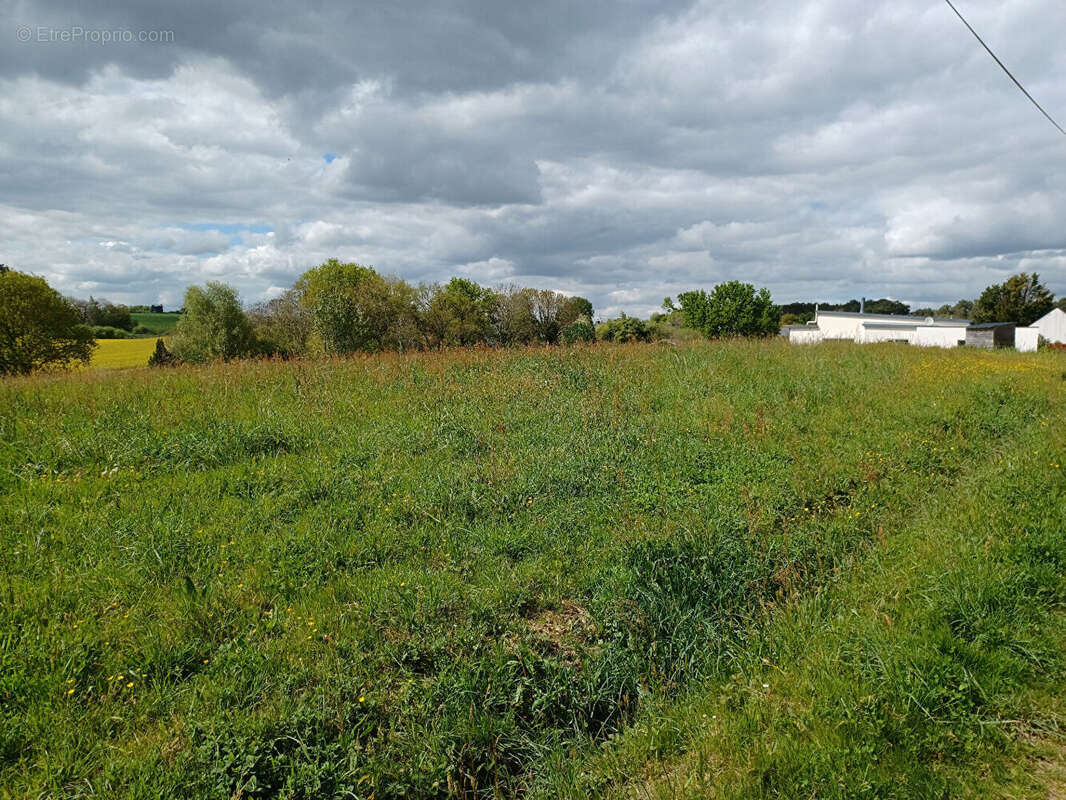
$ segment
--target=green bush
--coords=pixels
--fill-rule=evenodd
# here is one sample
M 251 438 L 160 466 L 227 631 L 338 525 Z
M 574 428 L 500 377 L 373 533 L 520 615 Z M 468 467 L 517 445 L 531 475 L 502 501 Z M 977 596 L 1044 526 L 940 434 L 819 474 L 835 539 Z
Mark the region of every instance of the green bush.
M 80 322 L 80 314 L 76 307 L 64 299 L 41 278 L 14 271 L 0 265 L 0 374 L 27 374 L 38 369 L 67 366 L 75 361 L 87 362 L 95 345 L 91 330 Z
M 710 294 L 702 290 L 685 292 L 677 296 L 685 325 L 702 333 L 709 338 L 719 338 L 735 336 L 767 336 L 776 334 L 780 329 L 780 309 L 773 304 L 768 290 L 763 288 L 756 291 L 753 285 L 736 281 L 731 281 L 715 286 Z
M 574 344 L 580 342 L 591 342 L 595 340 L 596 336 L 595 328 L 587 318 L 582 318 L 573 323 L 565 329 L 563 338 L 566 344 Z
M 638 318 L 628 316 L 623 313 L 620 317 L 600 324 L 596 328 L 596 337 L 601 340 L 620 343 L 633 342 L 647 342 L 651 340 L 652 334 L 652 327 L 646 322 Z
M 310 317 L 312 331 L 318 347 L 330 354 L 412 349 L 421 346 L 421 335 L 418 329 L 417 294 L 415 289 L 402 280 L 384 278 L 371 267 L 330 259 L 325 263 L 304 273 L 294 286 L 302 307 Z
M 162 339 L 157 339 L 155 349 L 148 362 L 148 366 L 157 367 L 175 365 L 179 360 L 167 349 Z
M 122 329 L 109 326 L 97 325 L 91 327 L 92 332 L 94 339 L 126 339 L 131 338 L 131 334 L 127 331 Z
M 469 346 L 493 340 L 493 322 L 498 301 L 494 292 L 466 279 L 453 278 L 447 285 L 424 288 L 420 320 L 430 346 Z
M 255 344 L 251 325 L 243 311 L 236 290 L 220 282 L 208 282 L 204 288 L 193 286 L 188 288 L 185 295 L 186 312 L 176 327 L 173 342 L 175 355 L 182 361 L 203 362 L 214 359 L 228 360 L 253 354 Z

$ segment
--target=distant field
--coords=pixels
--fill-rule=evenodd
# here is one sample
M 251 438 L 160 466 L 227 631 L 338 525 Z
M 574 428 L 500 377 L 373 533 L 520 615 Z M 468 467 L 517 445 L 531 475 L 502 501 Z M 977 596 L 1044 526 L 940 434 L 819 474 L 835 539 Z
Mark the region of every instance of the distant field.
M 775 341 L 461 352 L 130 371 L 87 371 L 0 383 L 0 795 L 16 797 L 360 798 L 637 797 L 823 798 L 1044 797 L 1061 769 L 1066 700 L 1066 361 L 1059 355 L 831 343 L 799 348 Z
M 156 346 L 156 337 L 150 338 L 118 339 L 97 339 L 97 346 L 92 355 L 90 367 L 97 368 L 118 368 L 140 366 L 146 366 Z
M 177 324 L 181 316 L 179 313 L 165 313 L 133 312 L 131 315 L 135 325 L 143 325 L 156 334 L 163 334 L 170 333 Z

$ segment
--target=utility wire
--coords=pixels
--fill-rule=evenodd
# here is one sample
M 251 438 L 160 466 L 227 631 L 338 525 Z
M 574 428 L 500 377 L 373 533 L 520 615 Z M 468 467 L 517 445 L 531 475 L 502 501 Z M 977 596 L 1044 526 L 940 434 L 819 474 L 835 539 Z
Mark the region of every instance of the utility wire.
M 1007 75 L 1021 91 L 1044 116 L 1065 136 L 1066 132 L 1032 96 L 1007 68 L 991 49 L 977 33 L 950 0 L 944 0 L 969 30 Z

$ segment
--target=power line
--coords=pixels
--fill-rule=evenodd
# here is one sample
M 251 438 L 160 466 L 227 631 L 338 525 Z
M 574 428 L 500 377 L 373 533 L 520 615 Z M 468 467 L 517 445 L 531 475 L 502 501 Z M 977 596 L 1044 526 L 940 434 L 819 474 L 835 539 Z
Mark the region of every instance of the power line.
M 991 49 L 977 33 L 950 0 L 944 0 L 969 30 L 1007 75 L 1021 91 L 1044 116 L 1065 136 L 1066 132 L 1032 96 L 1007 68 Z

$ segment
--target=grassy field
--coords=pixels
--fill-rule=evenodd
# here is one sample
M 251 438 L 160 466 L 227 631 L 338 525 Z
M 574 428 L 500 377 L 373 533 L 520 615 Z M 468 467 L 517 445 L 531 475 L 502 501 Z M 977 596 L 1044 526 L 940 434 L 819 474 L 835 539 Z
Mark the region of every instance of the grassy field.
M 0 796 L 25 797 L 854 797 L 1045 797 L 1061 771 L 1066 653 L 1066 360 L 1059 355 L 831 344 L 803 348 L 766 342 L 457 353 L 48 376 L 0 383 Z
M 173 312 L 162 313 L 140 312 L 132 312 L 131 316 L 135 325 L 142 325 L 146 327 L 154 334 L 167 334 L 173 331 L 177 324 L 181 316 L 179 313 Z
M 97 339 L 97 346 L 93 352 L 89 366 L 93 368 L 120 368 L 142 366 L 146 366 L 156 346 L 156 338 L 137 338 L 135 339 Z

